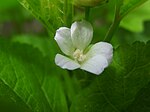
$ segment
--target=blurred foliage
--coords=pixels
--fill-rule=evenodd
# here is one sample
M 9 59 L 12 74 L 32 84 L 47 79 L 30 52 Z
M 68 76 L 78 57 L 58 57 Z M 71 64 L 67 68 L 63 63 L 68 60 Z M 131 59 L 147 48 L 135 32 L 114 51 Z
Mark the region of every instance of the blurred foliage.
M 121 23 L 121 25 L 122 27 L 127 29 L 128 30 L 132 31 L 133 32 L 142 32 L 144 30 L 144 26 L 143 22 L 146 21 L 150 20 L 150 6 L 149 8 L 150 4 L 150 1 L 148 1 L 139 8 L 135 10 L 131 13 L 126 16 Z
M 36 22 L 38 21 L 34 19 L 32 15 L 27 12 L 27 11 L 23 9 L 21 5 L 15 0 L 11 0 L 10 5 L 8 1 L 8 0 L 4 1 L 0 1 L 0 5 L 2 5 L 2 7 L 0 7 L 0 36 L 7 37 L 13 37 L 13 35 L 16 35 L 21 34 L 21 35 L 25 33 L 30 34 L 34 34 L 43 35 L 47 34 L 46 31 L 41 24 L 42 23 Z
M 150 100 L 149 96 L 150 90 L 149 86 L 150 82 L 150 67 L 149 63 L 150 51 L 150 9 L 149 7 L 150 1 L 142 0 L 123 0 L 123 4 L 121 7 L 121 13 L 124 17 L 118 30 L 111 41 L 114 47 L 114 58 L 112 63 L 99 77 L 81 70 L 69 71 L 61 69 L 55 65 L 54 60 L 56 53 L 61 52 L 58 47 L 53 37 L 57 28 L 64 26 L 70 27 L 70 26 L 73 21 L 83 19 L 85 10 L 83 7 L 75 6 L 74 8 L 71 1 L 65 0 L 5 0 L 0 2 L 0 109 L 4 112 L 13 112 L 11 111 L 20 112 L 136 112 L 150 112 Z M 93 26 L 94 30 L 94 36 L 93 43 L 103 40 L 114 18 L 115 6 L 115 2 L 111 0 L 108 3 L 99 7 L 92 8 L 90 11 L 90 17 L 89 19 Z M 137 6 L 144 2 L 146 2 L 138 8 Z M 23 5 L 28 11 L 24 10 Z M 18 3 L 22 3 L 22 6 Z
M 0 8 L 1 10 L 10 9 L 14 7 L 17 7 L 18 2 L 15 0 L 10 0 L 12 1 L 8 0 L 4 0 L 6 1 L 1 1 L 0 4 Z

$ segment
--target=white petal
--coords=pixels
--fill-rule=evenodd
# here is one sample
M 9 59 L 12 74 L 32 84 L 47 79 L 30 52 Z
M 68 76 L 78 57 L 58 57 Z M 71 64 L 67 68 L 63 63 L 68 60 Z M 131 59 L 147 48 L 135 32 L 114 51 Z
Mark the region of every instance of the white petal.
M 67 55 L 71 55 L 75 49 L 73 46 L 73 44 L 71 38 L 71 34 L 70 29 L 65 27 L 63 27 L 59 28 L 56 32 L 55 37 L 55 41 L 56 39 L 57 43 L 59 46 L 62 52 Z
M 82 22 L 74 22 L 71 27 L 71 38 L 74 46 L 79 49 L 82 50 L 84 50 L 90 43 L 92 39 L 93 35 L 93 29 L 90 23 L 84 20 L 80 21 Z
M 112 45 L 106 42 L 99 42 L 97 43 L 92 46 L 87 54 L 87 56 L 91 55 L 89 56 L 92 57 L 96 55 L 101 55 L 105 57 L 107 59 L 108 63 L 110 63 L 112 59 L 113 55 L 113 49 Z
M 64 69 L 72 70 L 76 69 L 80 67 L 80 65 L 76 62 L 60 54 L 57 54 L 55 58 L 55 61 L 56 65 L 57 65 Z
M 108 63 L 106 59 L 106 58 L 101 55 L 97 55 L 91 58 L 85 62 L 84 62 L 82 66 L 81 64 L 81 69 L 85 70 L 94 74 L 98 75 L 104 71 L 104 67 L 105 69 L 108 65 Z

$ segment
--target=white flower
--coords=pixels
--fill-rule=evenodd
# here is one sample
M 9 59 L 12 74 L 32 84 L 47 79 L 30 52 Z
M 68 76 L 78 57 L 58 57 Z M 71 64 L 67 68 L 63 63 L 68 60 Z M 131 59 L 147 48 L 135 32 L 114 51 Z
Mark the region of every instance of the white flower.
M 108 66 L 112 59 L 113 55 L 113 49 L 111 44 L 104 42 L 99 42 L 91 46 L 89 46 L 93 36 L 93 29 L 91 25 L 91 24 L 84 20 L 80 21 L 82 22 L 74 22 L 71 27 L 70 29 L 66 27 L 62 27 L 57 30 L 56 32 L 55 39 L 61 50 L 66 56 L 59 54 L 56 55 L 55 60 L 56 65 L 57 65 L 64 69 L 73 70 L 79 68 L 85 70 L 94 74 L 98 75 L 103 72 L 104 69 Z

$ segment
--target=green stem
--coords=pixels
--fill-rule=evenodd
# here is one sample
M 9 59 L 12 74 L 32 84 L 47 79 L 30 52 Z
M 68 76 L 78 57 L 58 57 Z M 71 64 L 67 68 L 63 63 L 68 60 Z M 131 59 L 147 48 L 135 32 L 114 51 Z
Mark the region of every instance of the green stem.
M 117 30 L 119 26 L 120 22 L 120 20 L 114 20 L 114 21 L 110 27 L 104 39 L 104 41 L 110 42 L 113 36 Z
M 85 7 L 85 20 L 89 21 L 90 11 L 90 7 Z
M 120 15 L 120 9 L 121 5 L 120 4 L 122 3 L 116 3 L 115 12 L 115 16 L 114 20 L 107 33 L 104 39 L 104 41 L 110 42 L 111 41 L 113 36 L 117 30 L 119 26 L 121 20 Z
M 74 11 L 73 7 L 74 8 L 72 4 L 71 4 L 69 0 L 65 0 L 65 4 L 64 9 L 65 15 L 64 16 L 65 24 L 67 27 L 71 27 L 70 26 L 72 22 L 73 14 L 73 9 Z
M 67 16 L 68 4 L 68 0 L 65 0 L 64 7 L 64 17 L 65 25 L 67 25 Z
M 72 3 L 71 7 L 71 11 L 72 23 L 74 18 L 75 12 L 74 5 Z
M 68 24 L 67 24 L 70 28 L 71 23 L 72 25 L 73 15 L 74 13 L 73 12 L 74 8 L 72 4 L 70 3 L 68 3 L 68 11 L 67 18 Z

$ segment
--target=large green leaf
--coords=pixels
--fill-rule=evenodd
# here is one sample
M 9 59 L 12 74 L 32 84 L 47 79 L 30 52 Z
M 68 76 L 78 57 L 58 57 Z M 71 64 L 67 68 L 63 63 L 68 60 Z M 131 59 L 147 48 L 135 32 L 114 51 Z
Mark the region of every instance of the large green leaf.
M 135 108 L 130 106 L 137 106 L 133 104 L 138 102 L 138 106 L 143 108 L 143 112 L 148 112 L 150 111 L 146 111 L 150 109 L 148 106 L 142 107 L 144 106 L 142 105 L 149 105 L 146 103 L 150 103 L 150 100 L 145 101 L 145 103 L 146 104 L 141 104 L 144 103 L 144 102 L 139 102 L 142 101 L 142 97 L 146 98 L 148 93 L 147 93 L 146 89 L 142 89 L 149 86 L 147 86 L 150 82 L 150 62 L 149 64 L 150 57 L 150 53 L 149 51 L 150 47 L 150 43 L 149 41 L 146 45 L 143 43 L 137 42 L 132 45 L 133 46 L 126 45 L 119 47 L 115 52 L 114 56 L 113 61 L 110 67 L 104 71 L 104 73 L 97 77 L 90 86 L 85 89 L 81 92 L 79 94 L 76 98 L 71 107 L 71 112 L 126 112 L 126 110 L 130 110 L 129 112 Z M 140 91 L 144 92 L 141 94 L 144 96 L 138 95 Z
M 17 0 L 28 10 L 39 20 L 44 24 L 49 31 L 54 31 L 58 26 L 62 25 L 63 22 L 64 24 L 64 7 L 63 9 L 64 4 L 64 0 Z
M 134 101 L 132 103 L 127 109 L 126 111 L 129 112 L 149 112 L 150 110 L 150 83 L 146 85 L 145 88 L 141 89 L 137 94 Z
M 0 110 L 4 112 L 32 112 L 28 106 L 23 104 L 25 103 L 10 89 L 1 79 L 0 81 Z
M 56 44 L 54 44 L 54 40 L 53 38 L 40 37 L 32 35 L 16 35 L 12 38 L 12 42 L 17 43 L 30 45 L 35 48 L 36 48 L 40 51 L 42 51 L 40 52 L 44 55 L 42 56 L 50 56 L 50 57 L 55 54 L 55 50 L 52 50 L 52 48 L 55 48 L 56 50 L 55 46 L 56 48 Z M 53 43 L 49 43 L 52 41 Z
M 54 64 L 54 55 L 55 57 L 54 48 L 53 49 L 52 47 L 50 52 L 53 52 L 50 58 L 48 57 L 44 57 L 38 49 L 24 44 L 22 45 L 18 43 L 17 44 L 13 44 L 8 41 L 3 41 L 5 40 L 0 39 L 0 103 L 1 101 L 0 107 L 4 107 L 2 108 L 7 109 L 1 103 L 5 102 L 6 107 L 9 106 L 11 110 L 17 111 L 20 112 L 20 108 L 27 112 L 67 112 L 68 108 L 63 85 L 62 78 L 61 74 L 66 75 L 68 74 L 63 70 L 57 68 Z M 14 108 L 18 106 L 18 109 Z

